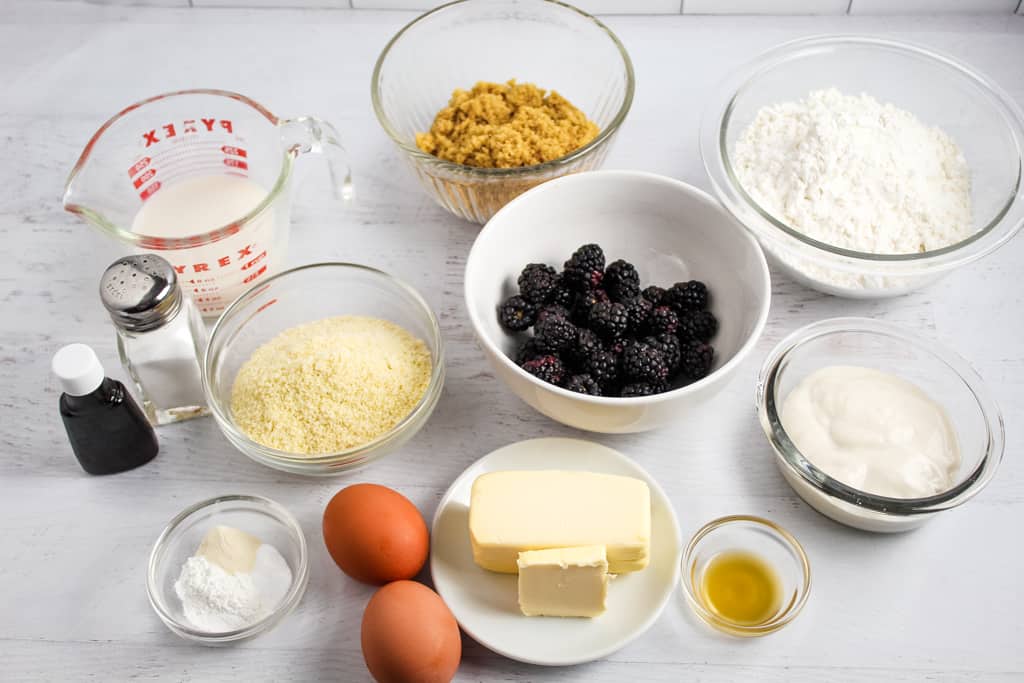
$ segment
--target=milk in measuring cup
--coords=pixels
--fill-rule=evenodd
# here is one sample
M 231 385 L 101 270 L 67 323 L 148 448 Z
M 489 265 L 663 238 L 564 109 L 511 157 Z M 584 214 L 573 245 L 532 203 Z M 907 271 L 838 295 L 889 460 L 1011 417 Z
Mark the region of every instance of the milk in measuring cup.
M 267 198 L 268 191 L 249 178 L 224 173 L 190 177 L 162 188 L 144 202 L 132 221 L 132 232 L 159 238 L 182 238 L 204 233 L 227 225 L 242 218 Z M 174 266 L 184 291 L 188 292 L 204 315 L 216 314 L 267 271 L 273 245 L 275 211 L 268 210 L 247 224 L 244 231 L 217 241 L 184 249 L 169 250 L 161 253 Z

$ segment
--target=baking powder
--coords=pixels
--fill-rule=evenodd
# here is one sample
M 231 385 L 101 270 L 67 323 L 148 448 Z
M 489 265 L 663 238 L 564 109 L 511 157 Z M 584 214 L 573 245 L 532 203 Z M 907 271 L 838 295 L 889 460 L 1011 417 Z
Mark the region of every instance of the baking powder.
M 174 586 L 175 592 L 181 601 L 185 617 L 195 628 L 209 632 L 223 632 L 245 628 L 269 615 L 280 603 L 290 588 L 292 581 L 292 573 L 286 561 L 274 546 L 264 543 L 258 548 L 252 572 L 232 574 L 198 554 L 187 559 Z

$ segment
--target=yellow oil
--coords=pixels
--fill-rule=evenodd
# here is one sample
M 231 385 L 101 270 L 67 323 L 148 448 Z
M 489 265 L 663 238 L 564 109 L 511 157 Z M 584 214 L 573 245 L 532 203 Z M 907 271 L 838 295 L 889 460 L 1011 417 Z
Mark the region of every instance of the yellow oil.
M 725 621 L 742 626 L 756 626 L 766 623 L 778 613 L 782 600 L 782 585 L 774 569 L 759 556 L 743 551 L 726 551 L 713 556 L 704 569 L 700 587 L 702 599 L 708 609 Z

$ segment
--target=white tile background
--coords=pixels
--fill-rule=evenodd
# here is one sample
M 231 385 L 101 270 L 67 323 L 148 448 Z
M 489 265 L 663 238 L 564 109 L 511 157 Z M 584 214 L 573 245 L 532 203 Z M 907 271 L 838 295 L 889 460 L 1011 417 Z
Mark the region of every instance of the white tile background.
M 1013 14 L 1024 15 L 1024 0 L 574 0 L 573 4 L 592 14 L 753 14 L 757 15 L 918 14 Z M 179 7 L 332 8 L 424 10 L 440 5 L 442 0 L 86 0 L 94 4 Z

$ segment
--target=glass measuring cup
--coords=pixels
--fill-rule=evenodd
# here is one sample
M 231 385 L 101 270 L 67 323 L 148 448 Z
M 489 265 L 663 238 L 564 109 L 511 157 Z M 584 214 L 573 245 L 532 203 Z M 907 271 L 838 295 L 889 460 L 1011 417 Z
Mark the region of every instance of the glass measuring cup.
M 346 200 L 352 193 L 349 169 L 336 129 L 326 121 L 309 116 L 281 120 L 251 98 L 223 90 L 199 89 L 166 93 L 135 103 L 108 120 L 90 139 L 67 180 L 63 198 L 64 208 L 138 251 L 156 251 L 174 266 L 183 289 L 189 293 L 204 316 L 215 316 L 248 287 L 279 270 L 287 247 L 290 219 L 290 183 L 293 163 L 301 153 L 325 153 L 336 194 Z

